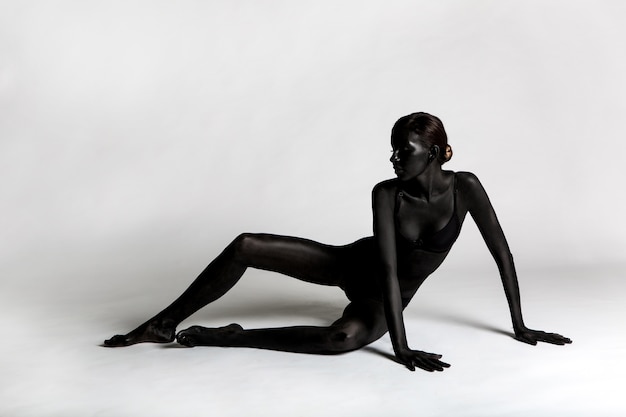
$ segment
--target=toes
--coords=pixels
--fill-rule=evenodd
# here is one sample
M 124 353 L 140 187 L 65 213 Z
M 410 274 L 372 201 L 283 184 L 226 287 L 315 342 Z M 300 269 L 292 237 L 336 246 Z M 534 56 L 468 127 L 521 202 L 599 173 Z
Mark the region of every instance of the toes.
M 104 341 L 104 345 L 108 347 L 116 347 L 125 346 L 129 343 L 125 335 L 116 335 L 109 339 Z
M 179 344 L 189 347 L 193 347 L 195 346 L 192 339 L 189 335 L 187 330 L 182 330 L 184 331 L 180 331 L 176 336 L 176 339 Z

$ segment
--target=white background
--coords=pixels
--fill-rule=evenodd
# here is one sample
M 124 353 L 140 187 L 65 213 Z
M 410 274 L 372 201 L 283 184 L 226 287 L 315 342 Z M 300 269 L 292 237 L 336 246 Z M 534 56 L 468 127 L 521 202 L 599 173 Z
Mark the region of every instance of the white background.
M 621 157 L 625 152 L 626 70 L 626 7 L 621 1 L 330 2 L 0 1 L 0 279 L 4 329 L 2 405 L 14 415 L 134 415 L 151 414 L 224 415 L 293 415 L 369 415 L 385 409 L 404 414 L 413 409 L 432 410 L 424 415 L 499 415 L 539 411 L 598 412 L 599 391 L 608 396 L 625 370 L 622 297 L 626 228 Z M 383 357 L 360 352 L 331 358 L 243 350 L 182 350 L 142 345 L 119 351 L 97 346 L 114 332 L 126 331 L 171 301 L 236 234 L 245 231 L 296 235 L 338 245 L 371 234 L 370 190 L 375 183 L 391 177 L 389 132 L 397 117 L 425 110 L 443 119 L 455 156 L 446 168 L 477 173 L 491 197 L 516 258 L 526 316 L 536 325 L 570 335 L 576 343 L 565 348 L 521 346 L 489 327 L 511 331 L 495 267 L 470 218 L 448 261 L 407 312 L 413 346 L 458 357 L 450 370 L 438 376 L 411 374 Z M 245 325 L 323 324 L 336 319 L 345 303 L 342 295 L 259 272 L 250 272 L 240 286 L 193 321 L 219 325 L 239 320 Z M 602 398 L 603 415 L 616 415 L 624 406 L 612 397 Z M 215 351 L 223 358 L 218 373 L 204 373 Z M 565 380 L 570 384 L 557 393 L 545 389 Z M 381 351 L 392 352 L 387 337 L 377 343 Z M 183 378 L 193 372 L 203 373 L 203 381 Z M 173 397 L 165 404 L 153 401 L 166 395 Z M 581 378 L 580 366 L 587 366 L 588 378 Z M 317 408 L 306 405 L 318 393 Z M 278 401 L 288 387 L 289 398 Z

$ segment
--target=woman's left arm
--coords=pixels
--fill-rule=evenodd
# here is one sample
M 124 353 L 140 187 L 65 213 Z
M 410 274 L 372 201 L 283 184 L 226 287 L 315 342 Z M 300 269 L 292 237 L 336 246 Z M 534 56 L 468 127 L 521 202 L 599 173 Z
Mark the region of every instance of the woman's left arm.
M 503 284 L 511 315 L 516 339 L 529 344 L 536 345 L 538 341 L 562 345 L 572 342 L 571 340 L 558 334 L 529 329 L 525 325 L 522 318 L 519 288 L 513 258 L 495 212 L 485 191 L 477 177 L 470 173 L 458 173 L 459 185 L 459 190 L 463 193 L 468 205 L 468 210 L 477 225 L 482 236 L 498 267 Z

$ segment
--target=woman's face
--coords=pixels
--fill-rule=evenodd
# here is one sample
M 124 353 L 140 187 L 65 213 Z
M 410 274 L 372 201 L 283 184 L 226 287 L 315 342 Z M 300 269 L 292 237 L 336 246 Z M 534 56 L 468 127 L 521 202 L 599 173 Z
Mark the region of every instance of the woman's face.
M 405 181 L 409 179 L 417 177 L 425 171 L 429 164 L 430 147 L 423 142 L 415 132 L 402 132 L 392 136 L 391 140 L 393 153 L 390 159 L 393 165 L 395 173 L 399 179 Z

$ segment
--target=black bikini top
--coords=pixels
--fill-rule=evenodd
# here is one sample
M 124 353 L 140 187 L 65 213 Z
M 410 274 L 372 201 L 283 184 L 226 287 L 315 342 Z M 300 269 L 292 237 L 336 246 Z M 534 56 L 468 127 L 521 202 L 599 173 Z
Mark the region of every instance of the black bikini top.
M 440 253 L 449 251 L 455 241 L 458 237 L 461 229 L 461 223 L 458 218 L 457 213 L 457 180 L 455 173 L 454 180 L 454 188 L 453 192 L 454 206 L 452 216 L 446 225 L 440 230 L 429 236 L 425 236 L 414 240 L 406 238 L 401 232 L 396 221 L 396 248 L 402 250 L 411 250 L 418 249 L 430 252 L 435 252 Z M 404 193 L 400 190 L 396 196 L 396 201 L 394 213 L 394 218 L 397 219 L 397 215 Z

